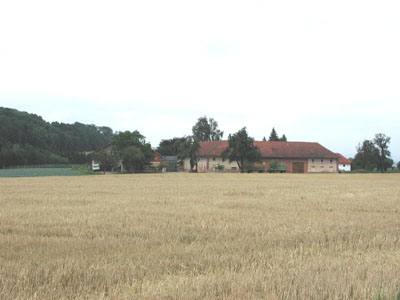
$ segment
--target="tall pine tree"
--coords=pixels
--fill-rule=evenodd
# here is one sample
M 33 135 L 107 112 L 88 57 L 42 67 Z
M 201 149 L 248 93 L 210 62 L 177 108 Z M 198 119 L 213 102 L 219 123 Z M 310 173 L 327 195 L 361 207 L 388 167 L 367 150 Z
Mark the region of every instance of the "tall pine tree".
M 269 141 L 278 141 L 280 140 L 277 133 L 276 132 L 274 128 L 274 126 L 271 132 L 269 137 Z

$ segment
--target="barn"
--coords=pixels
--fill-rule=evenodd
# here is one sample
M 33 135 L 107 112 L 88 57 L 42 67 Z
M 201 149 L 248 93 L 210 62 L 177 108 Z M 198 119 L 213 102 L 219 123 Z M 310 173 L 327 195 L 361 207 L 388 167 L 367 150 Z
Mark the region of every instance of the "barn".
M 307 173 L 338 173 L 338 155 L 329 150 L 318 143 L 310 142 L 257 141 L 253 143 L 259 148 L 261 155 L 261 161 L 253 165 L 249 171 L 268 172 Z M 198 152 L 198 172 L 210 172 L 215 171 L 238 172 L 239 170 L 237 163 L 222 159 L 222 153 L 228 146 L 228 141 L 211 141 L 209 142 L 200 142 L 200 148 Z M 189 159 L 185 159 L 184 164 L 184 170 L 189 171 L 190 165 Z

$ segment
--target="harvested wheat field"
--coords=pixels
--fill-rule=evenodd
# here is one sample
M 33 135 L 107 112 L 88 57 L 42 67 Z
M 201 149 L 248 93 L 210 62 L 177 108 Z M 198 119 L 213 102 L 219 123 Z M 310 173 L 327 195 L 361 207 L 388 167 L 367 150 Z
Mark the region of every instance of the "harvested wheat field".
M 123 175 L 68 177 L 16 178 L 0 179 L 0 299 L 376 299 L 381 296 L 391 300 L 400 290 L 400 175 L 354 175 L 195 174 L 158 174 L 154 175 Z

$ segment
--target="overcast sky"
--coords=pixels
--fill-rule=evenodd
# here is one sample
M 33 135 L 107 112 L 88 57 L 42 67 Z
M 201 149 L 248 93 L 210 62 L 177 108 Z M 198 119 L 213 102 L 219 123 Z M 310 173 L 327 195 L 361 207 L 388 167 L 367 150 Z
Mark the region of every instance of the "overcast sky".
M 250 135 L 259 141 L 275 127 L 279 135 L 285 134 L 290 141 L 316 141 L 335 152 L 340 152 L 346 156 L 354 156 L 356 145 L 364 139 L 372 139 L 375 133 L 383 132 L 392 138 L 390 149 L 396 162 L 400 157 L 400 1 L 203 1 L 22 1 L 0 1 L 0 105 L 39 114 L 47 121 L 76 122 L 108 126 L 117 131 L 138 130 L 155 146 L 163 139 L 190 134 L 192 126 L 200 116 L 213 117 L 225 133 L 224 137 L 246 126 Z

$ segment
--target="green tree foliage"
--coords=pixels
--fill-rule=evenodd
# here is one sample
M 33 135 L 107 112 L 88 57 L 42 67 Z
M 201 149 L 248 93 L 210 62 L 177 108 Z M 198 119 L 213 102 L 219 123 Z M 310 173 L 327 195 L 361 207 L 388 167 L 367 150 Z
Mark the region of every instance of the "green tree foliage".
M 381 133 L 377 133 L 379 134 L 376 134 L 374 139 L 373 141 L 379 151 L 378 167 L 379 171 L 383 173 L 384 172 L 386 171 L 388 167 L 388 163 L 387 158 L 390 157 L 389 145 L 391 138 Z
M 15 144 L 10 147 L 8 146 L 4 146 L 0 148 L 0 168 L 8 167 L 12 166 L 29 165 L 52 164 L 67 164 L 70 162 L 67 158 L 48 151 L 36 148 L 28 144 L 23 146 Z
M 207 119 L 206 115 L 205 117 L 200 117 L 197 122 L 192 128 L 193 136 L 196 140 L 201 141 L 209 141 L 220 140 L 223 136 L 223 131 L 218 130 L 218 123 L 212 118 Z
M 363 143 L 358 145 L 357 149 L 357 153 L 352 161 L 352 169 L 361 168 L 370 171 L 377 169 L 381 172 L 384 172 L 393 165 L 393 161 L 390 157 L 390 152 L 388 148 L 391 139 L 382 133 L 378 133 L 373 140 L 364 140 Z
M 113 154 L 116 159 L 121 159 L 123 163 L 124 167 L 126 167 L 129 172 L 134 172 L 141 171 L 148 165 L 154 157 L 154 153 L 152 149 L 150 144 L 145 142 L 145 137 L 137 131 L 130 132 L 126 130 L 125 132 L 121 132 L 114 137 L 113 142 Z
M 278 141 L 280 140 L 278 134 L 276 132 L 274 127 L 273 127 L 269 137 L 269 141 Z
M 194 171 L 193 170 L 196 166 L 195 170 L 197 171 L 197 166 L 198 158 L 197 153 L 200 147 L 199 141 L 192 136 L 186 136 L 184 142 L 179 143 L 178 154 L 178 159 L 181 161 L 188 158 L 190 162 L 190 172 Z
M 99 126 L 101 127 L 97 127 L 98 132 L 99 132 L 104 136 L 111 140 L 112 138 L 113 140 L 114 135 L 113 130 L 109 127 L 103 126 Z
M 397 164 L 397 168 L 400 169 L 400 160 Z
M 392 159 L 388 158 L 386 158 L 385 161 L 384 165 L 384 169 L 386 172 L 388 168 L 392 168 L 394 165 L 394 161 Z
M 287 138 L 285 134 L 284 133 L 280 139 L 279 137 L 274 127 L 273 127 L 269 137 L 269 141 L 285 141 L 286 143 L 287 139 Z M 265 137 L 264 138 L 265 140 Z
M 66 154 L 70 152 L 81 152 L 93 150 L 109 142 L 111 139 L 101 134 L 98 129 L 95 125 L 87 125 L 77 122 L 73 124 L 68 124 L 53 122 L 51 125 L 59 130 L 59 132 L 55 150 L 60 152 Z
M 174 137 L 176 138 L 170 139 L 165 139 L 160 142 L 158 149 L 158 153 L 163 156 L 177 156 L 179 152 L 179 150 L 180 144 L 186 141 L 186 137 L 178 138 Z
M 87 162 L 87 157 L 82 152 L 93 150 L 111 141 L 110 137 L 105 135 L 94 125 L 87 125 L 79 123 L 67 124 L 55 122 L 51 124 L 45 121 L 39 116 L 12 109 L 0 107 L 0 167 L 5 167 L 19 165 L 78 163 Z M 109 136 L 112 131 L 109 127 L 101 127 Z
M 123 163 L 127 170 L 131 173 L 135 171 L 140 171 L 144 170 L 145 166 L 149 164 L 151 160 L 147 160 L 145 154 L 141 148 L 136 146 L 129 146 L 125 148 L 124 148 L 121 154 L 121 156 Z
M 93 155 L 93 159 L 100 164 L 100 169 L 103 171 L 111 171 L 114 166 L 115 166 L 116 162 L 116 160 L 114 156 L 109 152 L 105 150 L 102 150 L 97 152 Z
M 379 157 L 379 150 L 378 150 L 373 142 L 369 140 L 364 140 L 362 144 L 359 144 L 357 148 L 357 152 L 353 160 L 352 161 L 352 168 L 354 169 L 359 168 L 371 171 L 377 168 Z
M 254 139 L 247 134 L 246 126 L 233 135 L 230 134 L 228 138 L 229 146 L 223 151 L 222 155 L 225 159 L 228 158 L 230 162 L 232 161 L 236 161 L 241 172 L 245 172 L 244 171 L 245 164 L 248 164 L 256 162 L 260 160 L 261 156 L 259 149 L 254 144 Z

